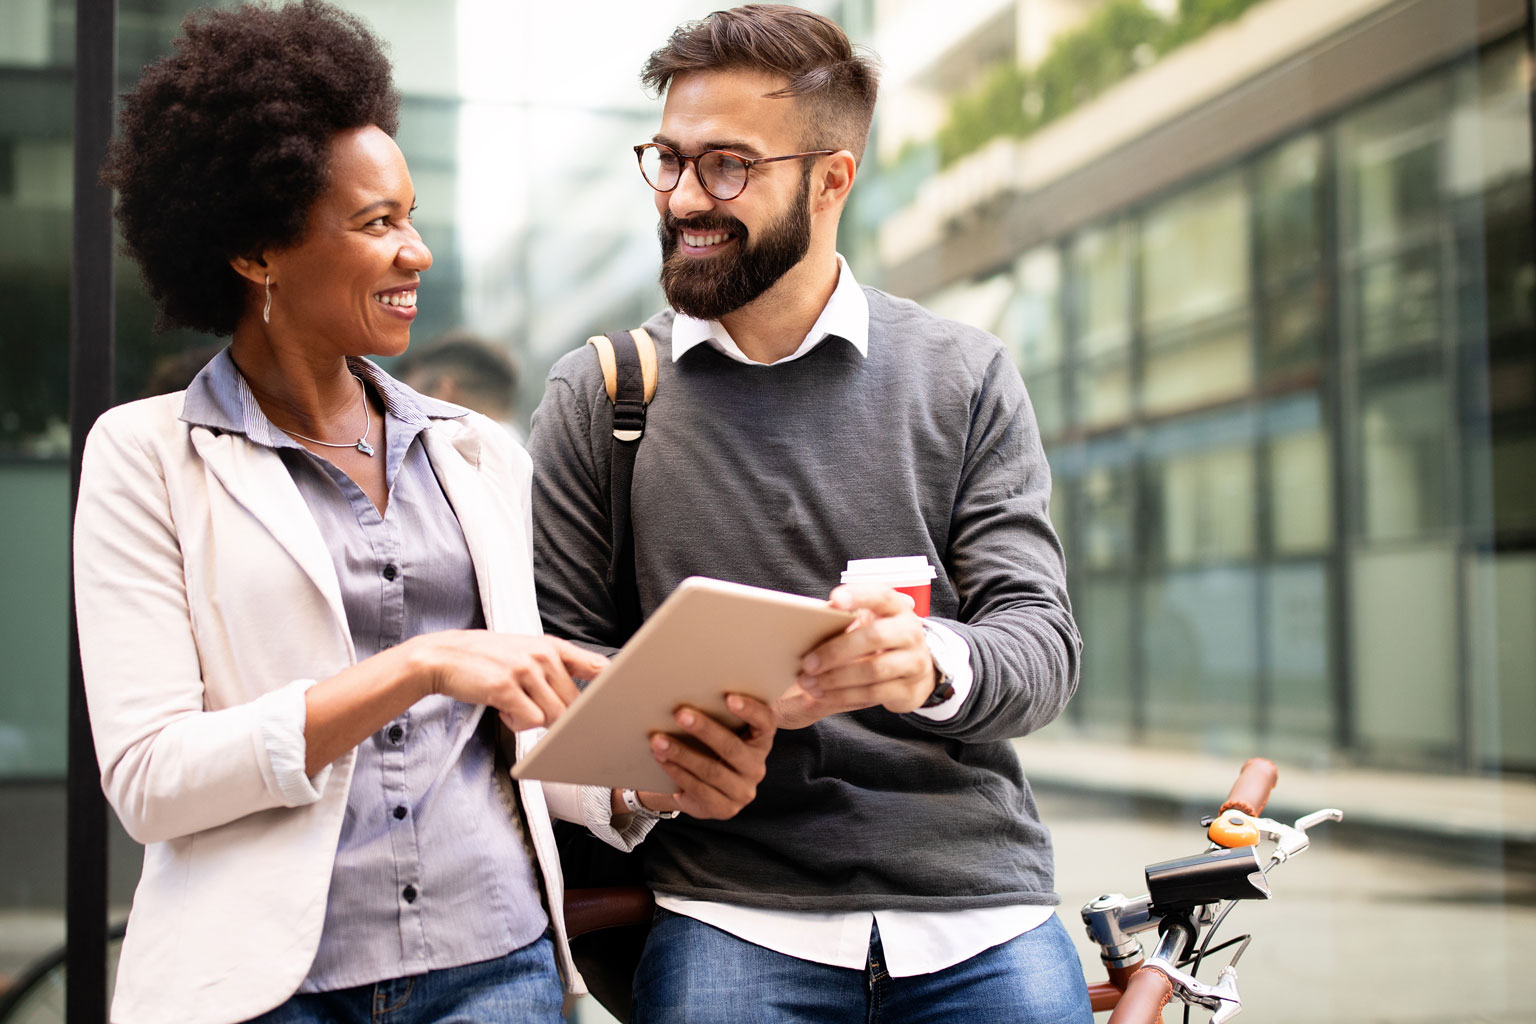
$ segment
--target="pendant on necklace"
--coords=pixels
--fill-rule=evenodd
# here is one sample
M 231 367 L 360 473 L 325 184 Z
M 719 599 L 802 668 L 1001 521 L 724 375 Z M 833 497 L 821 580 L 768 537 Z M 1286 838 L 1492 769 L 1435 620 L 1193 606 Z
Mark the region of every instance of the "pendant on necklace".
M 356 444 L 357 450 L 367 456 L 372 457 L 375 453 L 375 448 L 364 439 L 359 439 Z

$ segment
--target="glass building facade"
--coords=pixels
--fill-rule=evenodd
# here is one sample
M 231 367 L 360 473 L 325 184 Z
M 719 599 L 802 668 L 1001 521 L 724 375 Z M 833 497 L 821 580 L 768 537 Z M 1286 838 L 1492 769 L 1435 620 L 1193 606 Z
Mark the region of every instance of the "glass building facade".
M 1533 374 L 1530 59 L 1524 36 L 1514 35 L 1411 78 L 1212 171 L 1021 252 L 1006 265 L 931 298 L 976 316 L 1011 344 L 1030 390 L 1056 477 L 1055 511 L 1067 544 L 1073 594 L 1086 642 L 1083 684 L 1069 714 L 1086 731 L 1120 739 L 1242 752 L 1258 747 L 1392 766 L 1529 771 L 1536 766 L 1536 655 L 1523 624 L 1536 621 L 1536 557 L 1532 556 Z

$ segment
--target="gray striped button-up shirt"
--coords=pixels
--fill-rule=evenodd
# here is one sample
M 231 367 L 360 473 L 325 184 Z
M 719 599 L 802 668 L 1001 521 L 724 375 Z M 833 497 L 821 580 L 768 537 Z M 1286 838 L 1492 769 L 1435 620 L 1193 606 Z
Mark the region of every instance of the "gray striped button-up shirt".
M 492 716 L 476 716 L 471 705 L 433 695 L 406 710 L 359 745 L 316 958 L 300 991 L 328 991 L 480 961 L 507 954 L 544 934 L 548 922 L 509 782 L 496 770 Z M 281 456 L 325 539 L 337 572 L 350 631 L 359 661 L 423 632 L 485 626 L 473 566 L 457 519 L 437 479 L 419 436 L 435 417 L 462 417 L 464 410 L 415 394 L 366 360 L 351 360 L 351 368 L 383 402 L 386 417 L 373 420 L 369 439 L 385 462 L 389 499 L 383 517 L 353 480 L 270 424 L 226 350 L 209 363 L 188 389 L 183 419 L 273 448 Z

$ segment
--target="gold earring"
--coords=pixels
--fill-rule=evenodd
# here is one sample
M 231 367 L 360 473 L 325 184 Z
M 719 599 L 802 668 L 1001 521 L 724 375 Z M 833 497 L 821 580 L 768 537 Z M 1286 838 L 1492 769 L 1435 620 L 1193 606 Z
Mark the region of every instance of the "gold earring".
M 265 303 L 262 316 L 264 323 L 270 323 L 270 313 L 272 298 L 270 280 L 270 275 L 264 275 L 266 292 L 265 295 Z

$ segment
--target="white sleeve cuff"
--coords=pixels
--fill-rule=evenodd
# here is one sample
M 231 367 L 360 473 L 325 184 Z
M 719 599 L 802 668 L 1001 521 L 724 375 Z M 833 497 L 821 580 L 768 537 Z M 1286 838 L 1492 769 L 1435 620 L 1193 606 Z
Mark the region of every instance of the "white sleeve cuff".
M 935 706 L 915 709 L 912 714 L 937 722 L 947 721 L 958 715 L 973 685 L 974 673 L 970 660 L 969 646 L 963 637 L 937 620 L 927 620 L 925 624 L 925 634 L 931 655 L 940 672 L 950 678 L 954 691 L 950 698 Z
M 628 852 L 640 844 L 656 824 L 657 819 L 648 815 L 628 814 L 614 815 L 611 808 L 612 790 L 606 787 L 582 786 L 580 798 L 583 822 L 594 835 L 615 848 Z
M 312 803 L 319 799 L 331 770 L 330 764 L 323 768 L 312 778 L 305 773 L 307 747 L 305 737 L 306 715 L 305 694 L 316 684 L 316 680 L 300 679 L 262 698 L 275 705 L 261 723 L 262 737 L 277 794 L 285 806 L 295 807 Z

